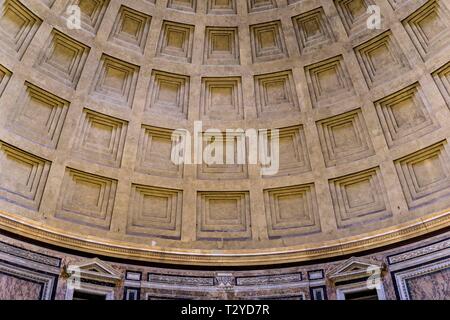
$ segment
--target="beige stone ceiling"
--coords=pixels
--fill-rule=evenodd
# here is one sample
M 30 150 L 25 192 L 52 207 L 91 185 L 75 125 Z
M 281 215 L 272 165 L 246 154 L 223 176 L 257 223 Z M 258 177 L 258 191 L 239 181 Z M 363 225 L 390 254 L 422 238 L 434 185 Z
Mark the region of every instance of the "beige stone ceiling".
M 67 247 L 113 256 L 170 263 L 240 265 L 280 263 L 332 256 L 380 246 L 450 225 L 450 145 L 450 2 L 433 0 L 111 0 L 0 0 L 0 228 L 26 236 Z M 276 176 L 261 176 L 258 165 L 175 165 L 170 162 L 171 133 L 180 127 L 193 131 L 194 121 L 202 120 L 204 129 L 268 128 L 280 130 L 280 170 Z M 378 4 L 382 17 L 381 29 L 368 30 L 366 7 Z M 66 10 L 69 5 L 81 6 L 81 30 L 68 27 Z

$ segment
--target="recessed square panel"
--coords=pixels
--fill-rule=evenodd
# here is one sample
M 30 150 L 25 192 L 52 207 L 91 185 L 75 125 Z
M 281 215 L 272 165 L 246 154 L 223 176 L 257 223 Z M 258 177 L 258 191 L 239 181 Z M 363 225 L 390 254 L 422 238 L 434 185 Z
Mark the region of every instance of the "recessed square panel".
M 446 6 L 437 0 L 430 0 L 413 13 L 402 22 L 404 26 L 415 46 L 424 60 L 428 60 L 431 55 L 437 53 L 449 43 L 450 30 L 450 15 Z
M 111 33 L 108 39 L 124 47 L 129 48 L 136 49 L 137 52 L 143 53 L 145 48 L 151 21 L 151 17 L 147 15 L 127 7 L 123 6 L 120 9 Z
M 73 154 L 77 157 L 96 163 L 118 168 L 121 164 L 123 152 L 128 126 L 128 122 L 123 120 L 95 112 L 88 109 L 84 109 L 79 125 L 78 133 L 74 145 Z
M 250 26 L 250 31 L 252 50 L 253 62 L 259 62 L 276 60 L 288 57 L 288 54 L 285 43 L 284 35 L 280 21 L 274 21 Z
M 159 41 L 158 44 L 157 54 L 164 57 L 175 60 L 184 62 L 191 63 L 192 59 L 192 54 L 194 30 L 194 26 L 190 25 L 167 21 L 164 21 L 163 23 Z
M 0 14 L 0 38 L 3 44 L 0 49 L 5 52 L 15 55 L 20 59 L 22 58 L 24 54 L 41 24 L 42 20 L 35 15 L 18 0 L 2 0 L 2 11 Z
M 295 113 L 300 111 L 299 101 L 294 80 L 291 70 L 274 73 L 255 76 L 255 95 L 258 112 L 258 116 L 261 117 L 285 116 L 285 112 L 290 112 Z
M 181 217 L 183 201 L 182 190 L 177 190 L 164 188 L 136 185 L 132 186 L 130 209 L 127 226 L 127 234 L 159 238 L 175 239 L 179 240 L 181 236 Z
M 321 7 L 293 17 L 292 19 L 296 33 L 298 45 L 301 53 L 306 53 L 316 49 L 319 49 L 333 42 L 334 40 L 334 36 L 328 19 L 322 7 Z
M 195 12 L 196 10 L 197 4 L 197 0 L 168 0 L 167 7 L 170 8 L 183 11 L 191 12 Z
M 362 225 L 370 221 L 386 219 L 391 216 L 389 203 L 387 199 L 386 190 L 381 176 L 380 169 L 378 167 L 329 180 L 330 190 L 338 228 L 345 228 L 358 225 Z
M 69 168 L 67 168 L 61 189 L 60 197 L 57 211 L 55 215 L 57 218 L 79 224 L 102 229 L 109 229 L 112 217 L 116 194 L 117 184 L 116 180 L 84 172 Z
M 172 117 L 186 119 L 188 114 L 190 82 L 190 77 L 156 70 L 153 69 L 147 103 L 146 110 L 150 112 Z
M 72 88 L 76 88 L 80 77 L 85 65 L 87 57 L 90 51 L 90 48 L 83 44 L 54 29 L 39 57 L 34 66 L 41 72 L 46 74 L 52 78 L 61 82 Z
M 244 115 L 243 110 L 243 101 L 241 79 L 240 77 L 231 77 L 227 78 L 202 78 L 202 89 L 201 96 L 202 100 L 201 105 L 201 119 L 222 120 L 234 120 L 243 119 Z
M 183 165 L 177 165 L 172 160 L 172 148 L 175 146 L 172 137 L 173 130 L 166 129 L 147 126 L 142 126 L 138 149 L 137 162 L 136 170 L 143 173 L 156 176 L 161 176 L 181 178 L 183 174 Z
M 450 194 L 450 164 L 447 141 L 442 141 L 399 159 L 395 161 L 397 171 L 403 191 L 410 209 L 416 208 L 420 206 L 427 205 L 438 200 L 442 203 L 449 203 L 448 197 Z
M 368 86 L 371 88 L 383 84 L 396 78 L 402 75 L 410 69 L 410 66 L 404 54 L 401 50 L 390 30 L 364 43 L 358 46 L 354 49 L 361 69 Z
M 111 103 L 119 107 L 131 108 L 134 99 L 139 71 L 139 67 L 121 60 L 103 54 L 95 75 L 93 86 L 91 90 L 91 96 L 95 99 L 97 99 Z
M 433 76 L 436 83 L 440 92 L 447 103 L 447 105 L 450 109 L 450 62 L 448 62 L 433 73 Z
M 81 16 L 81 27 L 86 31 L 92 34 L 96 34 L 103 20 L 106 11 L 109 5 L 110 0 L 71 0 L 64 9 L 63 15 L 68 16 L 67 14 L 72 12 L 66 9 L 72 6 L 76 6 L 80 8 Z
M 198 192 L 197 197 L 197 236 L 199 240 L 246 240 L 251 238 L 250 217 L 250 205 L 248 192 L 230 192 Z
M 416 139 L 437 129 L 439 126 L 432 118 L 429 111 L 428 101 L 425 97 L 419 84 L 416 83 L 394 93 L 383 99 L 375 102 L 378 114 L 387 142 L 390 147 L 403 144 L 404 143 Z
M 292 237 L 296 237 L 321 231 L 315 190 L 313 184 L 303 185 L 271 189 L 264 190 L 264 200 L 269 237 L 271 238 Z
M 219 27 L 207 27 L 206 32 L 204 54 L 204 64 L 221 65 L 235 65 L 240 63 L 239 43 L 238 34 L 238 29 L 230 27 L 229 28 Z
M 17 134 L 33 142 L 55 150 L 59 140 L 69 107 L 69 102 L 60 98 L 55 95 L 32 84 L 27 82 L 25 84 L 24 91 L 17 102 L 17 106 L 11 115 L 8 127 Z
M 330 107 L 336 104 L 339 104 L 355 95 L 353 84 L 342 56 L 338 56 L 305 67 L 306 77 L 313 107 L 318 108 Z
M 375 154 L 371 140 L 361 110 L 357 109 L 346 113 L 322 120 L 317 122 L 319 138 L 327 168 L 333 166 L 369 157 Z
M 35 211 L 39 211 L 40 206 L 50 169 L 51 163 L 46 160 L 14 147 L 0 140 L 0 199 L 4 200 Z

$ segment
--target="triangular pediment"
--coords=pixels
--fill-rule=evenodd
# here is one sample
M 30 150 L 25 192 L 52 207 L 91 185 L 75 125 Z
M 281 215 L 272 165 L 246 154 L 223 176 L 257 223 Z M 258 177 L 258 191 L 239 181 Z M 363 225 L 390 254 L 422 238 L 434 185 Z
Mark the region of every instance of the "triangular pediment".
M 362 278 L 369 276 L 373 273 L 374 268 L 378 268 L 382 269 L 383 264 L 378 262 L 363 258 L 352 257 L 340 264 L 335 267 L 327 273 L 327 277 L 331 280 L 335 282 L 353 279 Z
M 97 258 L 96 258 L 78 263 L 70 264 L 67 268 L 68 274 L 78 273 L 82 279 L 87 279 L 106 282 L 118 282 L 121 278 L 121 274 L 117 270 L 107 263 Z

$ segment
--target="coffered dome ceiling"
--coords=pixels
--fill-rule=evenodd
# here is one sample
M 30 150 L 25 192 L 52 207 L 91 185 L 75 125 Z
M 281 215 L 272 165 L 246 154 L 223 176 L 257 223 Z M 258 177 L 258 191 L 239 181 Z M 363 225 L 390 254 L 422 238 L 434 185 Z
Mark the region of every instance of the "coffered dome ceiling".
M 448 1 L 376 0 L 75 0 L 0 0 L 0 228 L 26 237 L 53 244 L 102 255 L 157 262 L 197 265 L 268 265 L 329 257 L 383 246 L 446 227 L 450 224 L 450 61 L 450 10 Z M 202 121 L 202 129 L 280 129 L 280 166 L 276 175 L 262 175 L 259 164 L 174 165 L 171 161 L 172 131 L 179 128 L 194 132 L 195 121 Z M 367 7 L 378 4 L 382 19 L 381 29 L 369 29 Z M 69 15 L 71 4 L 81 8 L 81 28 Z

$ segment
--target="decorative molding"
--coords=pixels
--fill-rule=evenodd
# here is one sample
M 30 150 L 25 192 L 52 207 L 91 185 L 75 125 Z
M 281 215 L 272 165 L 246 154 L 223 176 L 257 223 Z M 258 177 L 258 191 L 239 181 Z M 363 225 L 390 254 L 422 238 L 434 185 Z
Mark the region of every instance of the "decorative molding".
M 149 273 L 147 281 L 151 283 L 158 283 L 170 285 L 174 286 L 178 285 L 187 286 L 214 286 L 214 277 L 194 277 L 186 276 L 166 275 L 151 273 Z
M 12 232 L 25 237 L 72 249 L 76 249 L 92 253 L 127 259 L 175 264 L 198 265 L 215 265 L 220 264 L 224 266 L 263 265 L 308 261 L 315 259 L 334 257 L 344 254 L 349 254 L 396 243 L 438 230 L 443 229 L 450 226 L 450 210 L 437 212 L 403 224 L 369 233 L 347 238 L 343 238 L 338 241 L 327 241 L 316 244 L 294 246 L 280 250 L 249 250 L 240 252 L 225 250 L 220 253 L 209 253 L 204 251 L 158 248 L 145 245 L 135 245 L 124 242 L 106 242 L 102 239 L 92 237 L 88 240 L 64 230 L 51 229 L 31 220 L 19 217 L 0 210 L 0 229 Z
M 450 239 L 446 239 L 446 240 L 422 247 L 414 249 L 401 253 L 392 255 L 387 257 L 387 262 L 388 260 L 389 265 L 392 265 L 408 261 L 417 258 L 424 257 L 428 255 L 433 255 L 438 252 L 443 251 L 447 251 L 450 247 Z
M 312 281 L 316 280 L 325 279 L 324 270 L 312 270 L 307 272 L 308 276 L 308 280 Z
M 138 271 L 126 271 L 125 279 L 131 281 L 141 281 L 142 279 L 142 272 Z
M 230 290 L 234 287 L 236 283 L 236 279 L 232 273 L 217 273 L 215 277 L 215 284 L 217 287 L 222 288 L 226 290 Z
M 61 263 L 62 259 L 60 258 L 50 256 L 22 248 L 0 241 L 0 253 L 8 256 L 8 261 L 16 264 L 20 264 L 26 266 L 31 264 L 34 265 L 41 265 L 44 269 L 48 271 L 53 270 L 57 270 L 61 267 Z M 4 260 L 6 259 L 2 258 Z
M 303 281 L 301 273 L 292 273 L 290 274 L 285 274 L 265 276 L 240 277 L 236 277 L 236 284 L 239 286 L 257 286 L 276 285 L 284 283 L 287 283 L 291 284 L 296 283 Z
M 115 285 L 122 279 L 122 274 L 113 267 L 107 263 L 97 258 L 93 258 L 88 260 L 76 263 L 69 264 L 67 267 L 67 273 L 71 276 L 75 276 L 79 277 L 84 280 L 94 281 L 104 283 L 109 283 Z
M 373 274 L 373 270 L 372 272 L 371 269 L 376 268 L 382 270 L 386 269 L 383 263 L 377 262 L 369 259 L 358 257 L 352 257 L 339 264 L 329 271 L 327 273 L 326 277 L 334 283 L 337 283 L 351 280 L 360 279 L 365 279 Z
M 58 275 L 45 273 L 43 270 L 33 270 L 12 265 L 7 262 L 0 261 L 0 273 L 10 276 L 22 279 L 26 281 L 32 282 L 40 285 L 41 289 L 40 291 L 39 300 L 53 300 L 55 295 L 57 280 L 58 282 Z
M 39 297 L 33 297 L 42 300 L 51 300 L 55 297 L 59 273 L 60 273 L 61 259 L 31 251 L 8 244 L 9 243 L 0 242 L 0 274 L 19 279 L 23 281 L 29 282 L 40 287 Z

